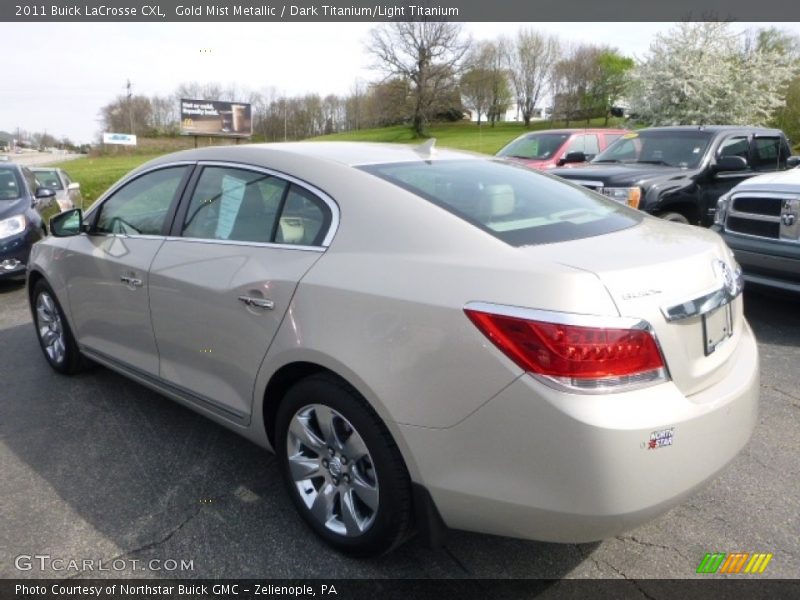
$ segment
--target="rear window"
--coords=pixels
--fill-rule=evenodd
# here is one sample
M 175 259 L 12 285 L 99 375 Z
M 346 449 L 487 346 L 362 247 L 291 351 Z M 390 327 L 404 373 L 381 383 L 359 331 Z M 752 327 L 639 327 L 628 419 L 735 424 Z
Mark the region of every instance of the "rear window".
M 618 204 L 584 188 L 554 177 L 501 161 L 458 160 L 369 165 L 361 169 L 414 193 L 511 245 L 520 246 L 566 241 L 604 234 L 630 227 L 642 221 L 641 213 Z
M 20 197 L 22 184 L 14 169 L 0 168 L 0 200 L 12 200 Z

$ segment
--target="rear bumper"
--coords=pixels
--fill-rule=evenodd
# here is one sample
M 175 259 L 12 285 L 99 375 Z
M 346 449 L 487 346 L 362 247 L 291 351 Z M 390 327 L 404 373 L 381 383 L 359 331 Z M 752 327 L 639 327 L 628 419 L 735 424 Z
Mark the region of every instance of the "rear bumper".
M 687 398 L 671 383 L 622 394 L 602 396 L 567 395 L 544 387 L 528 376 L 523 376 L 465 420 L 448 430 L 400 426 L 409 448 L 413 448 L 422 484 L 428 489 L 447 527 L 554 542 L 583 542 L 599 540 L 633 528 L 676 505 L 718 473 L 738 454 L 748 441 L 756 422 L 759 384 L 758 355 L 754 337 L 748 326 L 730 363 L 728 375 L 712 387 Z M 673 444 L 651 450 L 649 441 L 654 432 L 672 429 Z

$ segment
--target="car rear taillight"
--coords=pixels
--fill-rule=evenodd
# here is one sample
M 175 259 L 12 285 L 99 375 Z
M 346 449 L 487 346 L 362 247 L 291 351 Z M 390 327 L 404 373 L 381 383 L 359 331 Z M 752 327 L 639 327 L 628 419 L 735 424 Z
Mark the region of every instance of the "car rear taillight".
M 563 322 L 527 318 L 523 316 L 505 314 L 466 307 L 465 313 L 484 335 L 521 368 L 545 381 L 572 390 L 593 391 L 605 391 L 666 380 L 666 369 L 662 355 L 654 337 L 646 323 L 632 327 L 596 326 L 570 324 Z

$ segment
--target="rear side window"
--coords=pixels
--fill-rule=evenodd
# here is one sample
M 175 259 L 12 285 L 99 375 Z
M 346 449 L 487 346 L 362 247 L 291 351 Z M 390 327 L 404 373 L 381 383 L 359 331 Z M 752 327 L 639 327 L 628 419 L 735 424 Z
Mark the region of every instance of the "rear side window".
M 780 137 L 756 137 L 753 141 L 753 152 L 752 165 L 755 170 L 762 171 L 773 171 L 786 168 L 786 162 L 787 154 L 782 150 Z
M 287 244 L 303 246 L 320 246 L 331 223 L 331 211 L 323 201 L 308 190 L 275 176 L 266 173 L 233 167 L 205 167 L 194 190 L 185 218 L 182 233 L 184 237 L 192 238 L 246 242 Z
M 422 197 L 509 244 L 519 246 L 566 241 L 599 235 L 631 227 L 642 220 L 641 213 L 618 204 L 586 189 L 557 178 L 501 161 L 459 160 L 370 165 L 360 168 Z

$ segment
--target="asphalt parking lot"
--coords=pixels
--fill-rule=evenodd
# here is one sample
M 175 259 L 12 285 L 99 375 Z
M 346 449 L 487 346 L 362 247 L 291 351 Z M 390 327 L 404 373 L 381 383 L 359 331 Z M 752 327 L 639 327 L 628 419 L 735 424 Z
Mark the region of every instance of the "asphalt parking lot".
M 48 367 L 39 350 L 21 284 L 0 283 L 0 578 L 100 576 L 223 578 L 332 578 L 677 578 L 692 577 L 705 552 L 769 552 L 775 555 L 762 577 L 800 578 L 800 367 L 800 315 L 797 298 L 746 292 L 746 312 L 760 342 L 762 378 L 761 418 L 751 443 L 724 473 L 702 492 L 657 520 L 624 535 L 595 544 L 560 545 L 454 532 L 442 549 L 429 549 L 415 539 L 385 558 L 353 561 L 326 548 L 300 521 L 282 487 L 273 456 L 215 424 L 100 366 L 70 379 L 56 374 Z M 67 561 L 88 559 L 123 566 L 106 572 L 76 573 Z M 66 562 L 42 564 L 17 557 L 39 554 Z M 180 561 L 191 562 L 191 570 L 179 570 Z

